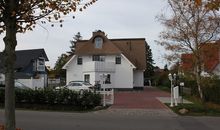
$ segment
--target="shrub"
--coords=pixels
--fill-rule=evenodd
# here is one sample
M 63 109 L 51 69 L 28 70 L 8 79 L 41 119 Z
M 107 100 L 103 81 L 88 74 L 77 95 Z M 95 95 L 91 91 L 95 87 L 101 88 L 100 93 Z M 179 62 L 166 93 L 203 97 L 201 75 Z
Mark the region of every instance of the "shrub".
M 170 87 L 170 82 L 168 78 L 168 74 L 170 73 L 163 71 L 165 72 L 161 72 L 160 74 L 154 76 L 153 78 L 153 82 L 157 84 L 155 85 L 162 86 Z
M 220 104 L 220 80 L 219 80 L 215 78 L 206 77 L 208 78 L 203 78 L 202 83 L 202 87 L 204 96 L 204 100 L 210 102 L 212 102 Z
M 20 89 L 15 91 L 15 101 L 17 106 L 24 106 L 30 108 L 28 107 L 34 106 L 38 106 L 42 107 L 43 106 L 47 106 L 50 108 L 54 106 L 55 107 L 64 107 L 70 109 L 75 109 L 79 110 L 80 109 L 82 110 L 91 109 L 101 104 L 101 96 L 98 94 L 92 92 L 88 92 L 86 91 L 82 94 L 81 94 L 77 92 L 65 89 L 58 90 L 58 91 L 50 89 L 27 90 L 20 90 Z M 4 103 L 4 90 L 0 90 L 0 103 Z
M 5 98 L 5 94 L 3 89 L 0 89 L 0 103 L 4 103 Z
M 199 94 L 197 86 L 196 80 L 185 80 L 184 83 L 184 87 L 188 88 L 192 91 L 191 92 L 190 91 L 191 95 L 195 96 L 199 96 Z

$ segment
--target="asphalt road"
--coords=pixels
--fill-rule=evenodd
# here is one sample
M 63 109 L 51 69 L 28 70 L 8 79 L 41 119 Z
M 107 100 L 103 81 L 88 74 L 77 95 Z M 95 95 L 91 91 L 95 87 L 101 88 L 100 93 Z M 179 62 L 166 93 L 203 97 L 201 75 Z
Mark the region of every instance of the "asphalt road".
M 96 112 L 82 113 L 54 112 L 48 112 L 30 111 L 26 111 L 20 110 L 16 111 L 16 115 L 17 127 L 26 130 L 219 130 L 220 126 L 220 117 L 181 117 L 174 114 L 168 110 L 130 110 L 122 109 L 124 110 L 116 109 L 111 109 L 109 110 L 100 111 Z M 4 120 L 4 111 L 0 109 L 0 124 L 3 124 Z

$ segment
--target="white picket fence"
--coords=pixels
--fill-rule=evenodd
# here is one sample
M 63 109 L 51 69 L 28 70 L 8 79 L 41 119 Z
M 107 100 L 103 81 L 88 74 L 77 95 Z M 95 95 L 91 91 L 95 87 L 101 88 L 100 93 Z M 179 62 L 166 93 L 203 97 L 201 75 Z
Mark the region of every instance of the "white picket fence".
M 98 93 L 102 95 L 102 102 L 103 106 L 110 105 L 114 104 L 114 89 L 103 89 L 95 92 Z

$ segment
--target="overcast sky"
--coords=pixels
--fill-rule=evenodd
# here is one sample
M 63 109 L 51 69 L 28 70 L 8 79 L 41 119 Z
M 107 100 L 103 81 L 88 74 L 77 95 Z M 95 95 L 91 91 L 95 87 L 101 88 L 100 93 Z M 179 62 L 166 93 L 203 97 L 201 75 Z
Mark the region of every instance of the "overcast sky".
M 164 48 L 158 45 L 153 41 L 158 39 L 158 36 L 161 30 L 162 32 L 162 27 L 158 21 L 154 17 L 162 12 L 160 11 L 165 11 L 166 4 L 166 0 L 98 0 L 95 4 L 91 6 L 87 9 L 82 12 L 77 12 L 75 15 L 75 19 L 72 19 L 72 16 L 66 17 L 61 29 L 58 24 L 53 27 L 49 25 L 42 25 L 45 27 L 37 26 L 34 31 L 23 34 L 18 34 L 17 37 L 18 44 L 15 50 L 18 50 L 44 48 L 47 54 L 50 61 L 46 64 L 53 67 L 57 59 L 57 57 L 69 50 L 70 42 L 69 42 L 76 33 L 80 32 L 84 39 L 88 39 L 92 36 L 92 32 L 96 30 L 101 30 L 105 32 L 108 36 L 108 38 L 114 39 L 115 38 L 146 38 L 147 43 L 149 44 L 152 50 L 154 62 L 155 62 L 157 66 L 163 67 L 167 62 L 163 59 Z M 4 44 L 2 40 L 4 34 L 0 34 L 0 51 L 4 50 Z

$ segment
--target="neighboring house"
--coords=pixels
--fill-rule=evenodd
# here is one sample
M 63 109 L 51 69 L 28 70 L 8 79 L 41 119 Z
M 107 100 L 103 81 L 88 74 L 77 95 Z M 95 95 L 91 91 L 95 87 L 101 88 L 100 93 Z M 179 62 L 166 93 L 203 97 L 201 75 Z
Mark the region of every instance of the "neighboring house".
M 106 78 L 104 82 L 105 87 L 112 88 L 132 89 L 135 87 L 143 87 L 144 80 L 143 73 L 146 67 L 145 52 L 145 46 L 146 42 L 144 38 L 119 39 L 108 39 L 105 34 L 105 33 L 100 30 L 96 32 L 93 32 L 93 36 L 88 40 L 82 40 L 77 42 L 76 47 L 76 52 L 74 56 L 64 65 L 63 69 L 66 69 L 67 82 L 77 80 L 82 80 L 90 82 L 91 84 L 100 83 L 103 74 L 105 74 Z
M 44 50 L 45 49 L 32 49 L 30 50 L 20 50 L 16 51 L 16 61 L 14 71 L 15 69 L 15 80 L 17 80 L 27 86 L 33 88 L 39 88 L 47 86 L 47 70 L 45 65 L 45 61 L 48 61 L 48 58 Z M 3 60 L 3 53 L 0 53 L 0 64 L 1 62 L 0 69 L 0 74 L 3 78 L 4 77 Z
M 220 76 L 220 41 L 215 41 L 215 42 L 203 44 L 201 45 L 201 49 L 202 67 L 202 73 L 203 75 L 212 74 L 219 76 Z M 193 54 L 182 54 L 181 59 L 181 69 L 186 72 L 191 72 L 195 71 L 194 65 L 195 60 L 194 59 Z

